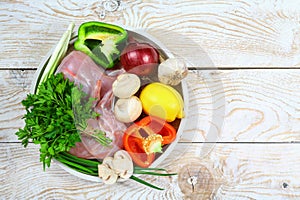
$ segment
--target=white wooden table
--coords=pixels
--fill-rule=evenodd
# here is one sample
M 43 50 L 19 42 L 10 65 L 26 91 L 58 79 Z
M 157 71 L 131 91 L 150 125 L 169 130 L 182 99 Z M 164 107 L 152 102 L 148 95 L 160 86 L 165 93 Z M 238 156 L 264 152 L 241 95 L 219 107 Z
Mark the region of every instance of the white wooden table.
M 83 1 L 77 0 L 62 1 L 14 0 L 0 2 L 0 181 L 0 199 L 183 199 L 188 197 L 179 186 L 177 177 L 161 178 L 143 176 L 146 180 L 165 188 L 165 191 L 157 191 L 132 182 L 110 186 L 83 180 L 67 173 L 55 164 L 44 173 L 39 158 L 38 146 L 31 144 L 24 150 L 14 133 L 25 124 L 21 118 L 25 112 L 21 104 L 29 90 L 37 67 L 48 51 L 55 45 L 70 22 L 74 21 L 77 27 L 83 22 L 91 20 L 103 21 L 137 29 L 145 29 L 164 44 L 175 54 L 188 59 L 192 63 L 187 81 L 190 96 L 188 122 L 181 140 L 165 162 L 159 166 L 179 173 L 184 169 L 194 167 L 200 170 L 198 184 L 200 196 L 192 195 L 193 199 L 300 199 L 300 26 L 300 1 L 265 1 L 243 0 L 233 1 L 209 0 L 199 1 L 195 0 L 183 1 L 176 0 L 122 1 L 121 7 L 115 12 L 106 14 L 104 19 L 100 18 L 101 9 L 100 0 Z

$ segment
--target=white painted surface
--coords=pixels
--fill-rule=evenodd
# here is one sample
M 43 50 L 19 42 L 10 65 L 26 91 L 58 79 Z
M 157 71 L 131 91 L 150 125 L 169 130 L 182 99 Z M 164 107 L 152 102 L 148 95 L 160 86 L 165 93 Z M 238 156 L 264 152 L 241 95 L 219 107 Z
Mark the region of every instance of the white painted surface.
M 199 163 L 199 169 L 206 167 L 210 170 L 211 176 L 203 179 L 206 183 L 204 192 L 191 196 L 195 199 L 212 198 L 211 194 L 217 199 L 300 199 L 299 165 L 300 146 L 291 142 L 298 142 L 300 138 L 300 84 L 299 80 L 300 46 L 300 1 L 262 1 L 248 0 L 230 1 L 211 0 L 199 1 L 159 0 L 139 1 L 122 1 L 122 9 L 114 13 L 108 13 L 104 21 L 138 29 L 144 29 L 157 38 L 175 54 L 186 58 L 196 70 L 190 71 L 187 81 L 189 96 L 190 94 L 188 124 L 179 143 L 161 166 L 171 171 L 179 172 L 191 162 Z M 75 22 L 77 26 L 87 20 L 99 20 L 99 0 L 85 1 L 76 0 L 62 1 L 0 1 L 0 39 L 2 47 L 0 53 L 0 199 L 183 199 L 184 195 L 179 188 L 177 177 L 170 178 L 144 177 L 144 179 L 167 189 L 160 192 L 139 185 L 134 182 L 109 186 L 83 180 L 69 174 L 53 163 L 51 168 L 43 172 L 38 153 L 38 147 L 31 145 L 25 150 L 18 141 L 14 133 L 24 125 L 21 118 L 24 113 L 21 102 L 29 91 L 35 70 L 48 51 L 56 43 L 71 21 Z M 200 70 L 204 68 L 215 69 L 222 68 L 222 70 Z

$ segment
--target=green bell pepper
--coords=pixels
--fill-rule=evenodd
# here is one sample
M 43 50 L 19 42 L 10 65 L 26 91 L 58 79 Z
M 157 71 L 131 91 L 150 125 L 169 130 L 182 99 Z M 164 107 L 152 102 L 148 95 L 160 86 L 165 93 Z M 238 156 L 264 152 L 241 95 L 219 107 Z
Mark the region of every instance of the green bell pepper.
M 74 45 L 75 50 L 78 50 L 83 52 L 92 58 L 96 63 L 105 68 L 110 68 L 114 67 L 116 61 L 119 57 L 122 49 L 124 45 L 122 45 L 127 39 L 128 35 L 126 30 L 118 26 L 101 22 L 93 21 L 89 21 L 91 22 L 86 22 L 81 25 L 78 30 L 78 38 L 75 42 Z

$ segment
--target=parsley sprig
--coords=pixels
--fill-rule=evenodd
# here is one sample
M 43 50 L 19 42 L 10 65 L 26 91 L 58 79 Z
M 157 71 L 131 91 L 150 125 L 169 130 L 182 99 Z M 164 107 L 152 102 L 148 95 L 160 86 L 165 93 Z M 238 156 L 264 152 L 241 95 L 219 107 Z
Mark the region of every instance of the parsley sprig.
M 39 92 L 36 94 L 28 94 L 26 99 L 21 102 L 26 107 L 26 114 L 24 115 L 25 123 L 25 127 L 16 132 L 18 139 L 22 141 L 23 146 L 26 147 L 30 140 L 35 144 L 40 144 L 40 160 L 43 164 L 44 170 L 46 165 L 50 168 L 51 159 L 57 156 L 59 153 L 69 151 L 71 147 L 74 147 L 76 142 L 81 141 L 80 137 L 80 133 L 89 134 L 102 144 L 107 145 L 112 141 L 106 137 L 104 132 L 95 130 L 91 131 L 87 131 L 87 119 L 100 116 L 92 110 L 93 98 L 88 98 L 86 93 L 85 93 L 72 82 L 64 78 L 62 72 L 56 75 L 52 75 L 44 82 L 39 87 Z
M 74 87 L 72 90 L 72 110 L 73 108 L 75 126 L 80 132 L 90 136 L 98 142 L 104 146 L 107 146 L 111 141 L 111 139 L 110 139 L 105 136 L 105 132 L 100 130 L 96 130 L 91 127 L 88 127 L 87 120 L 87 119 L 91 118 L 95 118 L 100 116 L 98 113 L 90 111 L 94 100 L 94 98 L 88 98 L 87 93 L 86 95 L 83 91 L 82 93 L 82 87 L 78 88 L 79 87 Z

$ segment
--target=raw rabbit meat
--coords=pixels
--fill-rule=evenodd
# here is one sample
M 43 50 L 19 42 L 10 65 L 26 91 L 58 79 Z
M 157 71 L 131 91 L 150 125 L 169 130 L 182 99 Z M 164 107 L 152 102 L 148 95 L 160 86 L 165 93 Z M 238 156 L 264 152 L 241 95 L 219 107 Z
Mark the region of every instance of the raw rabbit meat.
M 100 98 L 104 96 L 110 89 L 111 91 L 112 84 L 116 77 L 114 76 L 109 76 L 105 74 L 105 70 L 96 65 L 92 59 L 85 54 L 79 51 L 72 51 L 69 55 L 64 58 L 58 68 L 56 73 L 62 72 L 65 75 L 63 76 L 76 84 L 74 85 L 82 85 L 82 90 L 90 96 L 90 97 L 97 98 L 99 97 L 100 90 L 101 88 L 101 93 Z
M 75 83 L 76 86 L 82 85 L 82 89 L 91 97 L 96 98 L 93 109 L 101 115 L 96 119 L 90 119 L 87 121 L 88 125 L 87 129 L 94 129 L 104 131 L 109 138 L 112 139 L 112 143 L 107 147 L 103 146 L 92 138 L 92 137 L 85 134 L 81 134 L 81 142 L 77 143 L 70 151 L 70 153 L 78 157 L 90 159 L 91 158 L 103 159 L 104 157 L 112 155 L 115 152 L 123 147 L 123 143 L 122 140 L 124 132 L 127 128 L 126 125 L 120 122 L 116 119 L 112 110 L 113 95 L 112 92 L 112 84 L 118 75 L 125 72 L 122 70 L 115 70 L 109 73 L 95 64 L 93 60 L 85 54 L 79 51 L 72 51 L 69 55 L 64 58 L 57 70 L 57 73 L 62 72 L 66 78 Z

